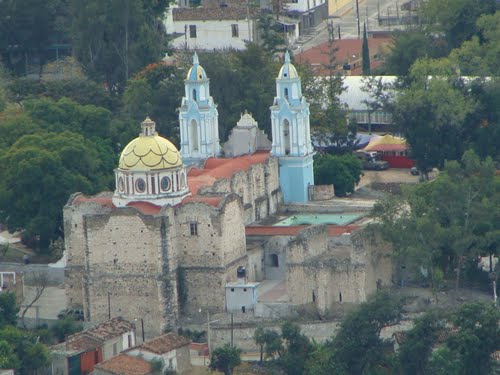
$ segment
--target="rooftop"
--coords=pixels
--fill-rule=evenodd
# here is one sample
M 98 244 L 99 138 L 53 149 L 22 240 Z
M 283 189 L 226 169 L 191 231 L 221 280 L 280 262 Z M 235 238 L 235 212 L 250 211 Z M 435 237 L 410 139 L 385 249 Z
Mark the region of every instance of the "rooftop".
M 308 227 L 308 225 L 286 226 L 247 226 L 245 229 L 246 236 L 297 236 L 299 232 Z M 339 236 L 343 234 L 350 234 L 361 227 L 356 225 L 343 226 L 331 225 L 327 225 L 329 236 Z
M 111 319 L 97 325 L 85 331 L 84 332 L 104 341 L 121 335 L 128 332 L 135 330 L 135 325 L 121 317 L 116 317 Z
M 332 48 L 336 49 L 335 54 L 335 59 L 341 70 L 343 64 L 347 63 L 351 64 L 351 75 L 361 74 L 362 58 L 362 39 L 340 39 L 333 42 Z M 302 63 L 309 62 L 319 75 L 326 75 L 329 71 L 324 67 L 329 64 L 329 55 L 330 47 L 328 41 L 317 46 L 304 51 L 295 55 L 295 61 Z M 380 63 L 376 58 L 392 45 L 393 38 L 367 38 L 368 42 L 371 60 L 371 69 L 376 68 Z
M 129 356 L 125 354 L 121 354 L 108 360 L 96 365 L 95 368 L 96 369 L 107 372 L 114 375 L 144 375 L 152 373 L 152 368 L 150 363 L 141 358 Z
M 156 354 L 163 354 L 173 350 L 190 344 L 191 340 L 172 332 L 170 332 L 154 339 L 146 342 L 141 345 L 141 348 Z
M 258 13 L 258 9 L 244 7 L 242 6 L 228 6 L 224 7 L 218 6 L 220 7 L 208 7 L 186 8 L 173 8 L 173 21 L 193 21 L 200 20 L 198 21 L 215 20 L 246 20 L 248 12 L 253 19 Z

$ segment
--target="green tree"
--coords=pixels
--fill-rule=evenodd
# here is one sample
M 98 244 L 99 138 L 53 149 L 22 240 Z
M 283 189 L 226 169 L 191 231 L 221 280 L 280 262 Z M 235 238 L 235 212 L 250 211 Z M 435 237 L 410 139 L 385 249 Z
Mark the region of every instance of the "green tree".
M 494 0 L 430 0 L 422 3 L 420 9 L 421 15 L 427 28 L 429 33 L 444 33 L 447 42 L 450 50 L 459 46 L 465 41 L 478 34 L 478 30 L 476 24 L 476 20 L 483 14 L 491 14 L 495 12 L 496 5 Z
M 351 154 L 338 156 L 334 155 L 328 155 L 322 156 L 316 159 L 314 165 L 314 169 L 315 183 L 319 185 L 324 184 L 334 184 L 335 195 L 341 197 L 345 196 L 350 193 L 354 192 L 355 186 L 359 183 L 362 172 L 362 168 L 360 160 L 355 156 Z
M 296 324 L 289 322 L 284 322 L 281 327 L 281 337 L 284 343 L 284 349 L 277 361 L 279 365 L 287 375 L 304 375 L 306 363 L 311 353 L 311 345 L 308 338 L 300 332 L 300 327 Z
M 0 329 L 7 325 L 12 325 L 12 326 L 16 325 L 17 319 L 17 314 L 19 310 L 16 303 L 16 296 L 14 292 L 5 291 L 0 293 Z
M 25 61 L 29 56 L 38 58 L 40 70 L 46 60 L 48 53 L 47 49 L 57 36 L 58 27 L 57 22 L 57 15 L 61 10 L 64 3 L 60 0 L 49 0 L 41 2 L 36 0 L 23 0 L 22 2 L 15 0 L 2 1 L 2 11 L 0 15 L 0 56 L 9 69 L 19 74 L 26 73 L 26 68 Z
M 446 324 L 446 320 L 441 312 L 431 310 L 415 320 L 413 327 L 410 331 L 406 332 L 406 336 L 404 341 L 400 347 L 397 354 L 397 358 L 399 366 L 399 371 L 404 375 L 423 375 L 427 373 L 429 365 L 429 360 L 433 351 L 434 345 L 437 343 L 439 335 L 445 328 Z
M 498 323 L 500 319 L 500 314 L 497 308 L 491 304 L 473 303 L 462 305 L 452 316 L 449 322 L 453 324 L 454 330 L 449 335 L 444 344 L 437 351 L 433 352 L 430 363 L 430 368 L 433 374 L 440 374 L 451 373 L 459 375 L 473 374 L 484 375 L 491 374 L 494 366 L 494 361 L 490 355 L 500 347 L 500 329 Z
M 412 65 L 417 59 L 427 57 L 432 58 L 436 58 L 445 56 L 446 52 L 441 45 L 440 40 L 431 35 L 429 35 L 420 30 L 408 30 L 410 31 L 398 32 L 395 35 L 395 40 L 390 52 L 386 58 L 383 68 L 386 74 L 390 74 L 400 76 L 407 76 Z
M 464 127 L 466 117 L 474 111 L 476 105 L 473 99 L 466 95 L 458 86 L 460 82 L 457 78 L 429 77 L 432 71 L 437 72 L 443 71 L 442 67 L 447 66 L 444 61 L 441 65 L 429 64 L 424 60 L 413 66 L 412 71 L 413 82 L 407 87 L 401 88 L 397 93 L 395 102 L 392 109 L 394 122 L 399 128 L 410 146 L 411 157 L 415 160 L 417 166 L 427 178 L 426 170 L 433 167 L 443 167 L 445 160 L 457 160 L 465 150 L 463 141 L 468 131 Z
M 58 321 L 52 326 L 50 328 L 51 333 L 54 335 L 58 342 L 63 342 L 68 336 L 83 330 L 82 324 L 74 320 L 73 316 L 67 316 L 63 319 Z
M 329 374 L 340 375 L 354 375 L 386 373 L 380 369 L 391 368 L 390 360 L 387 356 L 392 343 L 380 338 L 380 333 L 383 327 L 396 323 L 400 320 L 402 311 L 402 300 L 384 291 L 379 292 L 346 316 L 341 323 L 337 334 L 323 345 L 317 345 L 307 360 L 305 374 L 325 375 Z
M 40 249 L 47 249 L 50 241 L 61 235 L 62 221 L 62 208 L 70 195 L 77 190 L 89 194 L 99 191 L 111 184 L 112 168 L 104 163 L 100 158 L 106 154 L 113 154 L 109 149 L 105 151 L 97 149 L 100 143 L 95 144 L 78 134 L 69 132 L 57 133 L 40 133 L 23 136 L 0 157 L 1 162 L 7 167 L 0 169 L 0 217 L 10 230 L 24 228 L 24 235 L 28 237 L 38 236 Z
M 220 371 L 224 373 L 224 375 L 232 375 L 233 369 L 241 363 L 241 357 L 240 359 L 241 351 L 239 348 L 226 344 L 223 346 L 215 349 L 211 354 L 210 365 L 209 364 L 210 369 Z
M 5 359 L 9 363 L 9 367 L 14 369 L 21 374 L 25 375 L 36 373 L 36 371 L 48 365 L 50 360 L 49 351 L 46 346 L 38 342 L 37 338 L 28 332 L 20 330 L 12 326 L 7 326 L 0 330 L 0 362 Z
M 177 108 L 181 106 L 181 99 L 184 94 L 184 85 L 185 71 L 173 66 L 167 66 L 163 64 L 151 64 L 138 73 L 129 81 L 123 97 L 124 108 L 129 118 L 133 119 L 134 129 L 137 129 L 137 124 L 143 120 L 148 115 L 156 122 L 158 132 L 172 141 L 178 144 L 179 133 L 178 116 Z
M 409 259 L 416 269 L 422 267 L 429 272 L 431 285 L 436 288 L 435 271 L 439 269 L 441 273 L 449 274 L 451 270 L 455 270 L 455 287 L 459 287 L 465 259 L 476 259 L 478 255 L 496 254 L 496 240 L 499 227 L 500 188 L 499 179 L 495 175 L 495 168 L 491 158 L 481 161 L 471 150 L 463 155 L 461 163 L 454 161 L 445 163 L 445 168 L 434 181 L 418 185 L 407 190 L 401 198 L 394 198 L 375 206 L 374 213 L 380 224 L 378 228 L 386 240 L 394 244 L 398 259 Z
M 109 92 L 120 92 L 124 89 L 125 83 L 132 75 L 146 65 L 159 59 L 165 50 L 165 36 L 162 22 L 162 18 L 168 4 L 168 0 L 152 1 L 148 0 L 140 1 L 124 1 L 116 0 L 104 2 L 96 0 L 82 2 L 78 0 L 69 0 L 69 11 L 72 22 L 71 27 L 72 44 L 75 54 L 91 77 L 95 80 L 106 83 Z
M 281 50 L 285 44 L 285 40 L 282 34 L 279 29 L 280 25 L 274 18 L 271 14 L 263 12 L 259 15 L 258 20 L 259 36 L 260 36 L 262 47 L 271 53 L 275 53 Z
M 363 23 L 363 35 L 362 56 L 362 71 L 363 75 L 370 75 L 371 73 L 370 60 L 370 55 L 367 37 L 366 28 L 366 23 Z

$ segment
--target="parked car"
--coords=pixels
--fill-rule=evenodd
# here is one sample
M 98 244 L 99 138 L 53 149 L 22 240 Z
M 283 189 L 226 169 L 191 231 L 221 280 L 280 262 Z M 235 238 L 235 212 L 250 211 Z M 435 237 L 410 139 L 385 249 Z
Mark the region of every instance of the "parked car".
M 417 167 L 411 167 L 410 171 L 411 175 L 417 176 L 419 175 L 419 171 Z
M 387 170 L 389 167 L 389 163 L 386 161 L 364 161 L 363 164 L 363 169 L 368 170 Z
M 61 320 L 66 318 L 67 317 L 71 317 L 75 320 L 79 321 L 83 321 L 84 319 L 84 314 L 83 309 L 73 308 L 69 308 L 62 310 L 57 316 L 57 318 Z

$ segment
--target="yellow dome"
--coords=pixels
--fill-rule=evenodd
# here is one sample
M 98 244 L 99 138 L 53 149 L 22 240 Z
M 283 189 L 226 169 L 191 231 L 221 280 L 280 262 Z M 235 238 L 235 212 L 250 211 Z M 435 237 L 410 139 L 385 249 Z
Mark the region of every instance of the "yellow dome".
M 125 170 L 142 171 L 157 170 L 175 168 L 181 166 L 182 162 L 179 152 L 175 146 L 168 140 L 158 135 L 154 129 L 155 123 L 148 118 L 142 124 L 143 132 L 140 136 L 129 143 L 122 152 L 119 161 L 119 169 Z

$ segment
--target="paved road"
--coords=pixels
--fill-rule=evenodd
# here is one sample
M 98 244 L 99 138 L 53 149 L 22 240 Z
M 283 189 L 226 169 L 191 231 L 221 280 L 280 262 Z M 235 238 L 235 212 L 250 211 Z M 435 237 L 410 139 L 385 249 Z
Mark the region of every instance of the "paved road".
M 338 39 L 338 29 L 340 25 L 341 39 L 353 39 L 358 38 L 357 21 L 357 16 L 355 6 L 352 10 L 344 9 L 340 11 L 333 17 L 322 22 L 317 28 L 318 32 L 315 36 L 300 45 L 296 47 L 296 52 L 303 51 L 322 43 L 328 41 L 328 31 L 327 26 L 330 21 L 333 23 L 333 27 L 335 31 L 334 38 Z M 400 8 L 400 4 L 405 0 L 359 0 L 359 7 L 360 29 L 361 35 L 363 30 L 363 22 L 367 22 L 367 30 L 391 30 L 391 27 L 383 26 L 378 26 L 378 20 L 379 10 L 382 17 L 387 15 L 396 16 Z

